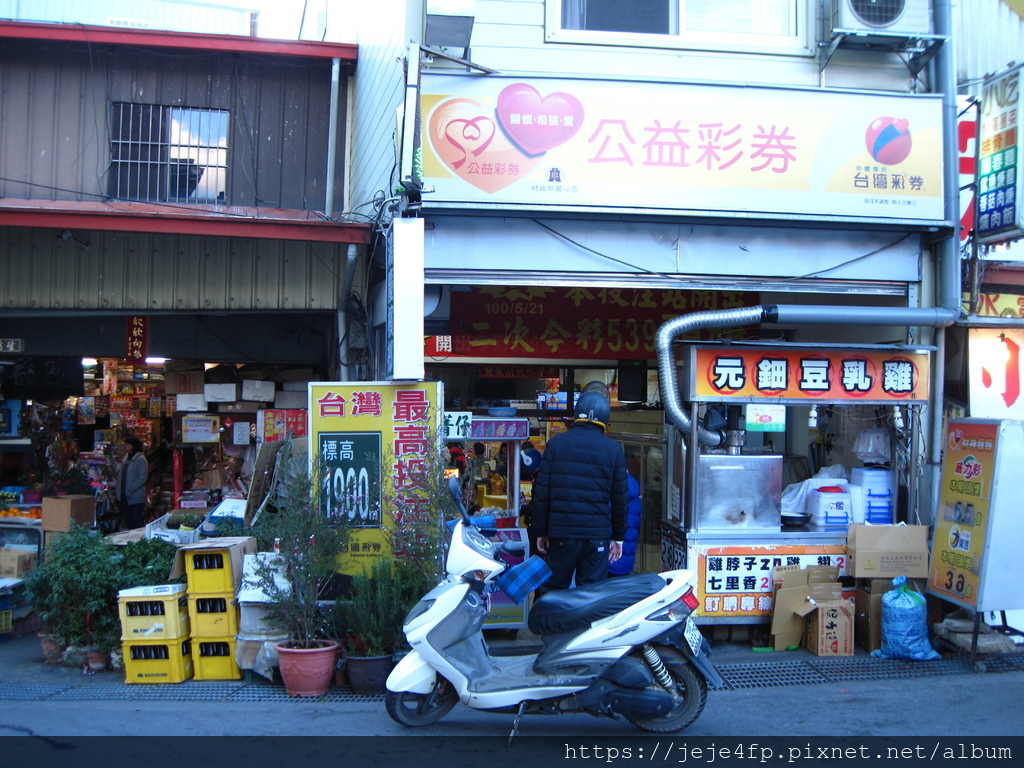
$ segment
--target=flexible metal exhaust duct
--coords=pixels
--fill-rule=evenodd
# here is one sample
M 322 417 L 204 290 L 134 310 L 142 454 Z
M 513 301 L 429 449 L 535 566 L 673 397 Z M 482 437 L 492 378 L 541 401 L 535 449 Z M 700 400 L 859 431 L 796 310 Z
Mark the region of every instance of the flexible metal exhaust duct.
M 959 316 L 959 309 L 921 308 L 852 307 L 820 305 L 762 305 L 754 307 L 693 313 L 672 319 L 658 329 L 655 340 L 663 403 L 669 419 L 683 434 L 690 434 L 693 426 L 690 418 L 683 408 L 679 393 L 675 357 L 672 351 L 672 343 L 678 336 L 699 329 L 766 323 L 802 324 L 883 325 L 945 327 L 952 325 Z M 713 447 L 721 446 L 725 441 L 725 432 L 708 430 L 697 425 L 698 442 Z

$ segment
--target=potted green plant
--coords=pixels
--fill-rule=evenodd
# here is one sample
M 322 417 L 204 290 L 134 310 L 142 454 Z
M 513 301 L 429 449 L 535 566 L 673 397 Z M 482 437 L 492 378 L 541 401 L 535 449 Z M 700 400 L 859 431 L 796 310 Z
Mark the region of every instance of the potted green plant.
M 176 551 L 175 544 L 156 539 L 131 542 L 121 547 L 113 545 L 97 532 L 88 530 L 73 522 L 70 529 L 48 547 L 45 558 L 25 577 L 28 594 L 46 629 L 41 635 L 46 661 L 60 661 L 68 648 L 104 656 L 117 649 L 120 642 L 120 618 L 118 608 L 118 591 L 126 588 L 167 582 Z
M 402 629 L 405 617 L 425 591 L 426 584 L 420 573 L 405 560 L 385 557 L 374 560 L 370 574 L 353 576 L 347 594 L 336 601 L 336 610 L 347 633 L 348 654 L 346 664 L 349 684 L 356 693 L 367 695 L 384 693 L 386 679 L 393 666 L 396 647 L 403 642 Z
M 263 621 L 289 639 L 277 644 L 279 669 L 289 696 L 322 696 L 329 687 L 335 666 L 338 644 L 330 635 L 328 611 L 330 590 L 337 584 L 338 556 L 346 549 L 349 531 L 343 521 L 327 517 L 324 504 L 320 504 L 322 485 L 317 463 L 310 464 L 302 447 L 290 441 L 277 453 L 276 481 L 253 529 L 262 550 L 277 552 L 275 557 L 255 559 L 254 571 L 246 580 L 246 584 L 261 591 L 268 599 Z
M 73 522 L 70 529 L 49 546 L 45 558 L 25 577 L 28 594 L 46 629 L 45 634 L 53 637 L 61 651 L 69 647 L 83 649 L 98 645 L 119 627 L 117 593 L 121 585 L 121 551 L 109 543 L 99 534 L 81 527 Z
M 204 517 L 194 513 L 181 512 L 172 514 L 168 519 L 166 524 L 168 529 L 176 529 L 184 531 L 193 531 L 202 524 Z

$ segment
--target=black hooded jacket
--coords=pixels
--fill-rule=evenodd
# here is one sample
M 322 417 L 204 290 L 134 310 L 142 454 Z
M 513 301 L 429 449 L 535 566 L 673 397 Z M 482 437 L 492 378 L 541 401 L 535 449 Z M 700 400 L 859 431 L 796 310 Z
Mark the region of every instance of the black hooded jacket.
M 538 537 L 577 539 L 608 540 L 610 525 L 612 541 L 623 541 L 627 527 L 628 486 L 624 454 L 620 445 L 605 435 L 599 425 L 577 421 L 566 432 L 556 435 L 546 445 L 531 497 L 533 534 Z

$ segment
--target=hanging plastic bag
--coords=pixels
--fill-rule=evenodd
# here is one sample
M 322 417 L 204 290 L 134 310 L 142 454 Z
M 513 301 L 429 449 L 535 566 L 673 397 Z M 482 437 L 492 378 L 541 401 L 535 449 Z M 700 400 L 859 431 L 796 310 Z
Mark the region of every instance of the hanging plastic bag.
M 892 580 L 893 589 L 883 594 L 881 611 L 882 627 L 882 641 L 881 648 L 870 653 L 873 657 L 891 659 L 904 659 L 925 661 L 939 659 L 940 655 L 933 648 L 928 637 L 926 601 L 924 597 L 912 589 L 905 576 L 898 576 Z
M 877 464 L 889 464 L 892 459 L 892 447 L 889 435 L 885 429 L 878 427 L 861 430 L 852 452 L 866 465 Z

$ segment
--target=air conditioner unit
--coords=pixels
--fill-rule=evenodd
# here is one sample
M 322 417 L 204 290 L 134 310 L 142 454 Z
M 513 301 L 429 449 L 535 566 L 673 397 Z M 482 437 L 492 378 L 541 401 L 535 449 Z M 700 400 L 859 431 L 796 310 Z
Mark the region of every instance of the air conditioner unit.
M 932 30 L 930 4 L 929 0 L 832 0 L 832 29 L 857 30 L 913 35 L 931 34 Z

